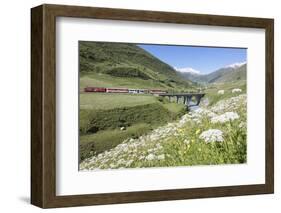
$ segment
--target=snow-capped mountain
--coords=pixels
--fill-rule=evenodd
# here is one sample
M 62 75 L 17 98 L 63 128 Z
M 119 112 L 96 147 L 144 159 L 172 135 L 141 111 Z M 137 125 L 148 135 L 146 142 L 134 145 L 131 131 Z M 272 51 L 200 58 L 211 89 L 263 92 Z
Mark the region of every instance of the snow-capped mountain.
M 247 66 L 246 62 L 238 62 L 240 63 L 236 63 L 228 65 L 208 74 L 203 75 L 197 72 L 185 72 L 177 70 L 180 74 L 182 76 L 186 79 L 199 83 L 210 83 L 229 82 L 241 80 L 246 80 L 246 74 Z M 193 70 L 192 68 L 189 70 Z
M 234 63 L 226 66 L 223 68 L 234 68 L 235 69 L 240 67 L 246 64 L 246 62 L 241 62 L 239 63 Z
M 190 67 L 179 68 L 175 67 L 174 67 L 176 71 L 183 73 L 190 73 L 200 75 L 201 72 Z

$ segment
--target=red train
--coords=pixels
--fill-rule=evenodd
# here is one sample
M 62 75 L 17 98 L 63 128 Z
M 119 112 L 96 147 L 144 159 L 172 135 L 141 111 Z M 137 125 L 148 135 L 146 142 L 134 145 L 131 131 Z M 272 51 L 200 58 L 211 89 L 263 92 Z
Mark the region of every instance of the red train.
M 144 89 L 136 89 L 118 88 L 114 88 L 96 87 L 85 87 L 84 90 L 84 92 L 88 92 L 105 93 L 124 93 L 141 94 L 164 94 L 168 92 L 163 90 L 157 89 L 150 89 L 152 90 Z
M 86 87 L 85 89 L 84 87 L 84 92 L 106 92 L 106 88 L 98 87 Z

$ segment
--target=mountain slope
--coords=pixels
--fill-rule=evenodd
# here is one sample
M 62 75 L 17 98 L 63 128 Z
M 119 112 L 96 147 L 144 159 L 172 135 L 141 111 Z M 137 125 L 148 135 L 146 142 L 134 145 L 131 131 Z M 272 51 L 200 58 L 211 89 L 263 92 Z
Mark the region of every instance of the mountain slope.
M 94 42 L 80 41 L 79 44 L 80 68 L 80 77 L 104 77 L 105 81 L 110 81 L 111 84 L 115 79 L 123 80 L 120 78 L 129 79 L 131 84 L 135 81 L 139 83 L 143 82 L 145 87 L 147 83 L 152 87 L 156 87 L 172 89 L 183 89 L 192 87 L 193 83 L 187 80 L 182 79 L 176 71 L 172 67 L 158 59 L 135 44 L 102 42 Z
M 207 82 L 206 75 L 199 74 L 190 72 L 180 72 L 180 74 L 183 78 L 191 81 L 194 82 L 200 83 Z
M 221 83 L 237 81 L 242 80 L 246 80 L 246 73 L 247 65 L 245 64 L 241 66 L 236 68 L 231 68 L 227 70 L 224 70 L 221 74 L 216 76 L 211 80 L 208 82 L 213 83 L 211 82 Z
M 189 73 L 181 73 L 181 74 L 184 78 L 195 82 L 202 83 L 221 83 L 232 82 L 242 80 L 246 80 L 246 76 L 247 64 L 240 64 L 242 65 L 234 66 L 230 66 L 222 68 L 219 69 L 209 74 L 204 75 L 193 73 L 187 72 Z

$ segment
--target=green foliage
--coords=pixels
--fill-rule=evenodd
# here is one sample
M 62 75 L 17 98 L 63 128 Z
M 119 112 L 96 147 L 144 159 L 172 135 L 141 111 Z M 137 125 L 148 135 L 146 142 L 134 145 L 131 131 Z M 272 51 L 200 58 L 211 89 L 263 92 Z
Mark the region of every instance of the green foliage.
M 237 94 L 236 93 L 232 93 L 232 89 L 236 88 L 240 88 L 244 94 L 245 92 L 246 94 L 246 81 L 235 81 L 237 82 L 222 83 L 218 83 L 210 85 L 204 91 L 205 94 L 206 92 L 205 98 L 207 98 L 209 102 L 210 107 L 211 106 L 218 102 L 218 101 L 232 97 L 237 96 Z M 224 94 L 218 94 L 219 89 L 220 90 L 224 90 Z
M 113 148 L 126 139 L 138 137 L 146 133 L 159 125 L 164 125 L 165 123 L 176 119 L 185 113 L 185 106 L 173 103 L 168 103 L 167 100 L 160 102 L 156 97 L 149 95 L 111 94 L 94 94 L 90 95 L 86 94 L 81 94 L 80 101 L 84 104 L 81 104 L 80 113 L 80 160 L 82 160 L 91 156 Z M 126 129 L 122 131 L 119 129 L 124 126 Z M 89 104 L 93 102 L 98 104 Z
M 137 123 L 147 123 L 147 125 L 156 124 L 163 124 L 168 121 L 174 119 L 177 115 L 174 113 L 172 113 L 160 104 L 158 103 L 154 103 L 150 104 L 142 105 L 131 107 L 127 107 L 117 108 L 106 110 L 98 110 L 84 109 L 80 109 L 80 134 L 94 133 L 101 130 L 109 129 L 113 129 L 117 128 L 130 126 Z
M 221 125 L 217 124 L 217 125 L 212 124 L 206 119 L 202 124 L 194 126 L 192 125 L 185 126 L 182 130 L 179 130 L 178 136 L 170 138 L 167 143 L 164 144 L 164 152 L 168 156 L 165 162 L 166 166 L 171 165 L 175 166 L 188 165 L 207 165 L 226 164 L 245 163 L 247 159 L 247 154 L 246 156 L 247 148 L 246 139 L 247 135 L 246 132 L 246 128 L 240 128 L 239 125 L 240 121 L 236 121 Z M 215 128 L 221 129 L 225 133 L 223 142 L 206 143 L 198 137 L 201 132 L 207 129 L 211 129 Z M 189 143 L 184 143 L 185 139 L 189 141 Z
M 109 69 L 105 71 L 105 73 L 112 76 L 121 77 L 127 77 L 138 78 L 146 80 L 150 79 L 150 76 L 149 76 L 143 72 L 138 69 L 134 67 L 115 67 L 110 69 Z
M 150 126 L 146 124 L 140 123 L 132 126 L 128 127 L 122 131 L 119 130 L 121 129 L 108 130 L 100 131 L 94 134 L 89 134 L 80 136 L 80 142 L 79 146 L 80 160 L 81 161 L 85 159 L 111 149 L 113 148 L 128 138 L 137 138 L 144 134 L 149 133 L 147 132 L 151 131 L 154 126 Z

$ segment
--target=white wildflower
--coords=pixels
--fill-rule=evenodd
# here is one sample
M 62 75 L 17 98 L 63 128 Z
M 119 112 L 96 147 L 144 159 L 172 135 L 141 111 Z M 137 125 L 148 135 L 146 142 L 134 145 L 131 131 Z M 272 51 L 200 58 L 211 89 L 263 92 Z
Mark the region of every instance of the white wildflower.
M 118 160 L 117 163 L 118 165 L 122 165 L 126 163 L 124 159 L 123 160 L 122 158 Z
M 146 160 L 150 161 L 155 159 L 155 155 L 153 154 L 148 154 L 150 155 L 146 156 Z
M 179 125 L 181 126 L 190 120 L 190 115 L 188 114 L 184 114 L 186 115 L 183 115 L 179 121 Z
M 222 142 L 224 141 L 223 136 L 223 132 L 221 130 L 215 129 L 210 129 L 206 131 L 205 131 L 200 134 L 199 138 L 204 140 L 206 143 L 215 142 Z
M 242 92 L 242 90 L 238 88 L 236 88 L 232 90 L 232 93 L 238 93 Z
M 155 151 L 155 149 L 153 148 L 149 149 L 146 151 L 150 153 Z
M 246 94 L 241 94 L 241 95 L 224 100 L 219 101 L 219 102 L 212 107 L 211 108 L 210 110 L 216 113 L 221 113 L 227 111 L 231 111 L 236 110 L 241 106 L 246 106 L 247 101 L 247 97 Z
M 241 128 L 242 129 L 247 127 L 247 126 L 246 122 L 243 122 L 243 121 L 239 124 L 239 128 Z
M 224 90 L 220 90 L 217 92 L 219 95 L 223 95 L 225 91 Z
M 139 155 L 139 160 L 141 160 L 145 159 L 145 156 L 141 155 L 140 157 Z
M 126 167 L 129 167 L 133 162 L 133 160 L 129 160 L 126 164 Z
M 193 121 L 197 124 L 201 124 L 201 120 L 199 119 L 193 119 Z
M 160 149 L 164 148 L 160 145 L 162 144 L 157 143 L 156 146 L 156 148 L 160 150 Z
M 159 155 L 157 157 L 158 160 L 164 160 L 165 159 L 165 155 L 163 154 Z
M 115 165 L 113 163 L 108 166 L 111 168 L 115 168 Z
M 235 112 L 227 112 L 221 115 L 215 116 L 211 118 L 211 123 L 224 123 L 228 121 L 232 121 L 239 118 L 239 115 Z
M 201 108 L 194 110 L 190 115 L 191 119 L 196 122 L 200 123 L 201 122 L 200 119 L 205 116 L 212 117 L 216 115 L 215 113 L 207 109 Z
M 186 139 L 183 141 L 183 143 L 188 144 L 190 143 L 190 140 Z

